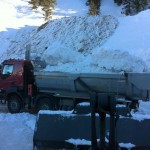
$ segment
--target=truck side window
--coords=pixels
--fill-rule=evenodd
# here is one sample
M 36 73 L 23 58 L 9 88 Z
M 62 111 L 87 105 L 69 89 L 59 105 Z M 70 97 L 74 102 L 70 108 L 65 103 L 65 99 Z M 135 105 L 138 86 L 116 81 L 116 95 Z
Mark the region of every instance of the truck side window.
M 3 72 L 2 70 L 2 75 L 11 75 L 13 72 L 13 65 L 4 65 Z

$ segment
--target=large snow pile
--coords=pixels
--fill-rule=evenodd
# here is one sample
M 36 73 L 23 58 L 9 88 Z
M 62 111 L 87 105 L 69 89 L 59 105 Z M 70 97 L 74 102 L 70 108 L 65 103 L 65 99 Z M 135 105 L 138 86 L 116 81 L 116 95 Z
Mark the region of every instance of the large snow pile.
M 142 41 L 138 41 L 138 44 L 135 44 L 135 39 L 136 31 L 134 34 L 130 32 L 128 33 L 132 35 L 130 38 L 124 32 L 129 32 L 123 29 L 120 27 L 120 23 L 125 22 L 125 20 L 130 23 L 129 29 L 134 27 L 135 22 L 137 18 L 141 18 L 141 13 L 140 15 L 135 16 L 135 20 L 129 17 L 118 22 L 118 19 L 110 15 L 93 17 L 82 16 L 78 17 L 64 18 L 51 21 L 39 27 L 29 27 L 23 28 L 19 30 L 12 36 L 5 34 L 5 39 L 1 38 L 6 45 L 8 38 L 10 43 L 8 49 L 2 54 L 1 61 L 7 58 L 24 58 L 25 51 L 26 45 L 30 44 L 31 46 L 32 60 L 36 57 L 40 57 L 46 61 L 47 65 L 46 70 L 51 71 L 79 72 L 119 72 L 123 71 L 132 72 L 145 72 L 149 71 L 149 67 L 145 60 L 141 54 L 145 49 L 142 49 L 140 53 L 138 47 L 137 50 L 136 55 L 130 47 L 134 43 L 136 48 L 142 44 L 147 45 L 149 37 L 148 36 L 144 37 L 148 40 Z M 118 38 L 121 33 L 122 35 L 122 39 Z M 129 46 L 126 50 L 122 47 L 126 47 Z M 125 44 L 120 45 L 121 42 L 124 42 Z M 2 33 L 0 36 L 3 37 Z M 143 26 L 145 24 L 141 23 Z M 140 28 L 140 25 L 137 26 Z M 148 25 L 148 21 L 146 25 Z M 117 34 L 119 31 L 119 35 Z M 119 45 L 115 46 L 112 45 Z
M 19 55 L 19 59 L 21 53 L 23 58 L 24 56 L 25 51 L 25 47 L 27 44 L 31 44 L 31 52 L 36 54 L 36 56 L 41 56 L 41 54 L 44 54 L 42 58 L 46 59 L 48 64 L 51 65 L 56 64 L 59 62 L 65 63 L 66 62 L 73 61 L 73 56 L 77 55 L 77 57 L 80 57 L 80 54 L 85 55 L 91 54 L 94 47 L 98 45 L 102 45 L 106 40 L 106 39 L 112 35 L 117 26 L 117 21 L 114 17 L 110 16 L 105 16 L 101 17 L 99 16 L 97 17 L 78 17 L 64 18 L 48 22 L 40 27 L 35 29 L 25 28 L 18 31 L 13 39 L 15 38 L 15 41 L 10 41 L 11 43 L 8 51 L 4 53 L 7 55 L 5 56 L 11 57 Z
M 105 49 L 112 51 L 117 50 L 127 52 L 131 55 L 135 56 L 139 58 L 145 63 L 148 68 L 148 71 L 150 71 L 150 58 L 149 60 L 150 54 L 150 49 L 149 45 L 150 37 L 150 27 L 149 29 L 150 24 L 150 20 L 148 19 L 150 15 L 150 10 L 146 10 L 146 11 L 141 12 L 135 16 L 121 17 L 118 18 L 119 25 L 115 32 L 107 42 L 103 44 L 102 48 Z M 139 66 L 140 68 L 140 65 Z
M 25 50 L 27 45 L 31 44 L 32 59 L 39 56 L 46 61 L 47 65 L 45 70 L 52 71 L 79 72 L 119 72 L 123 71 L 132 72 L 146 72 L 150 71 L 149 48 L 150 35 L 149 37 L 150 29 L 148 27 L 150 24 L 149 18 L 149 10 L 140 13 L 131 17 L 125 17 L 121 15 L 120 8 L 115 5 L 113 1 L 102 1 L 101 12 L 101 16 L 93 17 L 89 17 L 87 14 L 87 6 L 82 2 L 78 0 L 76 5 L 72 6 L 70 2 L 67 0 L 65 4 L 63 5 L 61 0 L 58 1 L 56 8 L 53 14 L 53 21 L 50 21 L 39 27 L 35 27 L 36 22 L 30 20 L 34 18 L 41 24 L 41 15 L 34 15 L 41 11 L 31 12 L 26 0 L 22 1 L 16 0 L 15 4 L 7 0 L 1 2 L 3 6 L 8 4 L 8 8 L 13 12 L 7 20 L 17 19 L 9 23 L 1 24 L 1 26 L 0 41 L 1 44 L 0 61 L 11 58 L 24 58 Z M 24 20 L 28 22 L 28 26 L 23 26 L 23 22 L 21 20 L 24 13 Z

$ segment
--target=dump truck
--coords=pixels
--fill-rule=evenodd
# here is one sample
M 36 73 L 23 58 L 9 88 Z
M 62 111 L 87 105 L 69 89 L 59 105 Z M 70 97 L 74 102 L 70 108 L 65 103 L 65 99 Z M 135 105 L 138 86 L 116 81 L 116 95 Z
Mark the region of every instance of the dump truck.
M 0 77 L 0 99 L 3 103 L 7 103 L 8 108 L 9 112 L 14 113 L 18 113 L 26 109 L 31 110 L 33 109 L 38 111 L 41 110 L 54 110 L 52 111 L 61 110 L 69 111 L 73 110 L 78 112 L 78 105 L 83 102 L 89 102 L 91 115 L 91 116 L 87 118 L 91 118 L 91 142 L 92 140 L 91 149 L 98 149 L 97 140 L 97 136 L 96 125 L 97 120 L 96 113 L 99 114 L 102 126 L 100 124 L 101 131 L 99 136 L 101 137 L 100 144 L 101 149 L 105 149 L 105 142 L 106 126 L 105 128 L 106 120 L 105 122 L 107 112 L 110 116 L 109 126 L 110 130 L 109 134 L 110 136 L 109 141 L 110 143 L 108 147 L 116 149 L 116 104 L 126 105 L 127 108 L 132 109 L 136 109 L 138 106 L 138 100 L 149 100 L 150 90 L 150 73 L 130 73 L 126 72 L 122 73 L 107 73 L 103 74 L 95 73 L 78 73 L 56 72 L 45 72 L 43 71 L 35 72 L 32 62 L 29 60 L 22 60 L 10 59 L 4 61 L 1 66 Z M 39 147 L 42 145 L 39 141 L 40 137 L 39 136 L 38 130 L 35 130 L 34 143 Z M 83 111 L 83 117 L 80 113 L 81 120 L 83 120 L 85 114 Z M 56 147 L 56 149 L 62 149 L 65 147 Z M 52 143 L 52 149 L 56 142 Z M 51 119 L 53 115 L 48 115 Z M 56 114 L 56 118 L 60 118 Z M 86 132 L 89 130 L 87 128 Z M 85 108 L 81 108 L 80 110 Z M 73 114 L 73 116 L 77 114 Z M 63 146 L 66 144 L 62 144 Z M 38 127 L 38 121 L 37 124 Z
M 8 108 L 11 113 L 17 113 L 26 107 L 30 108 L 32 107 L 36 107 L 40 110 L 41 109 L 49 109 L 53 110 L 64 109 L 68 110 L 73 108 L 77 103 L 85 101 L 90 100 L 93 95 L 98 97 L 99 100 L 99 95 L 104 94 L 108 95 L 113 94 L 118 102 L 123 102 L 130 101 L 131 106 L 138 105 L 138 100 L 142 99 L 143 100 L 148 100 L 150 92 L 150 85 L 148 81 L 150 81 L 150 73 L 125 73 L 119 74 L 121 73 L 115 74 L 111 73 L 105 74 L 83 73 L 79 74 L 74 73 L 52 72 L 34 72 L 34 68 L 31 61 L 25 60 L 20 60 L 10 59 L 6 60 L 2 63 L 2 67 L 0 75 L 0 99 L 7 102 Z

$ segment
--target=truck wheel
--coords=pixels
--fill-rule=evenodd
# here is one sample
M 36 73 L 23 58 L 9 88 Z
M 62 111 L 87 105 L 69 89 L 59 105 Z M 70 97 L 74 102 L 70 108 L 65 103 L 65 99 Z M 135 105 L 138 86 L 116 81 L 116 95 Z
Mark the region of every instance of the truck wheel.
M 7 106 L 8 104 L 8 109 L 10 113 L 19 113 L 20 112 L 22 107 L 21 102 L 19 97 L 14 95 L 14 96 L 9 97 L 8 102 Z
M 49 100 L 51 99 L 45 98 L 41 98 L 43 99 L 39 99 L 38 102 L 38 110 L 54 110 L 54 106 L 53 101 Z

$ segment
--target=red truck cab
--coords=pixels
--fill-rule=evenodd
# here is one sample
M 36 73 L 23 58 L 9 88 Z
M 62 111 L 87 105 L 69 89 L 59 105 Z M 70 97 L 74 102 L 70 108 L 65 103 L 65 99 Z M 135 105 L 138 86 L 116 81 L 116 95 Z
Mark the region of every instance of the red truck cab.
M 10 109 L 9 111 L 13 113 L 18 112 L 18 108 L 17 110 L 18 105 L 20 105 L 20 108 L 25 105 L 28 93 L 28 85 L 34 84 L 33 66 L 32 65 L 31 61 L 26 60 L 22 60 L 10 59 L 8 60 L 6 60 L 2 63 L 0 75 L 0 99 L 8 102 L 8 108 Z M 12 110 L 12 106 L 16 105 L 16 110 Z M 11 99 L 13 99 L 13 103 L 12 101 Z M 18 99 L 19 103 L 17 102 Z M 16 98 L 17 100 L 15 100 Z

